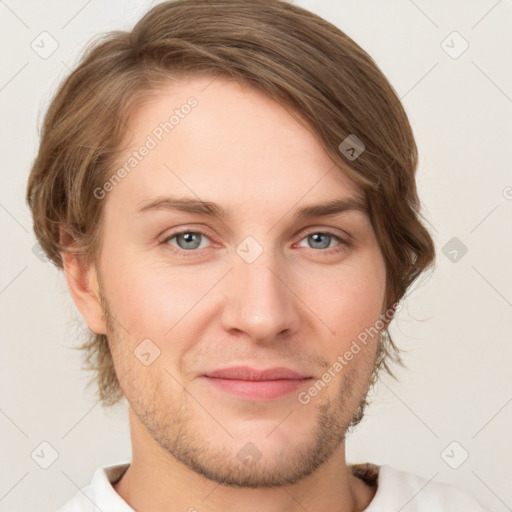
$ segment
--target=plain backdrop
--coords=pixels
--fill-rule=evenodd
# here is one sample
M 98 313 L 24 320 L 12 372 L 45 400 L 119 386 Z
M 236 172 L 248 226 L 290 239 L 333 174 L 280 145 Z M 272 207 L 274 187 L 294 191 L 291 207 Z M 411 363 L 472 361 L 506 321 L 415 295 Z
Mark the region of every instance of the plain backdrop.
M 395 0 L 391 1 L 297 0 L 295 4 L 308 8 L 338 26 L 370 54 L 394 86 L 409 115 L 420 152 L 418 183 L 425 215 L 438 250 L 435 272 L 415 286 L 390 331 L 404 352 L 407 370 L 396 369 L 400 383 L 384 377 L 377 387 L 362 424 L 347 440 L 348 461 L 388 464 L 433 480 L 455 483 L 471 491 L 487 509 L 499 512 L 511 510 L 512 342 L 512 150 L 512 3 L 508 0 L 454 1 Z M 51 511 L 88 483 L 96 468 L 131 459 L 128 419 L 125 404 L 106 411 L 98 404 L 92 388 L 84 388 L 90 375 L 80 369 L 81 354 L 72 348 L 83 325 L 69 295 L 62 274 L 38 256 L 29 211 L 24 199 L 27 176 L 37 150 L 39 127 L 50 96 L 77 59 L 86 42 L 99 32 L 130 28 L 151 3 L 143 0 L 81 0 L 56 1 L 0 0 L 0 47 L 1 169 L 0 208 L 2 264 L 0 278 L 1 335 L 0 382 L 0 511 Z M 57 458 L 46 470 L 38 464 L 36 454 L 42 451 Z M 44 36 L 48 52 L 58 45 L 49 57 L 33 48 Z

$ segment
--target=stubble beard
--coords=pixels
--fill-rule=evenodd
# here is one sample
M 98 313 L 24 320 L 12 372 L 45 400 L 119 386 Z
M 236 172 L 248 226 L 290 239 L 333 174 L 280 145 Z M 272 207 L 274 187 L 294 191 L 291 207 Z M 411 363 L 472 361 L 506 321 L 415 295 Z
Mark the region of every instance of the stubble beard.
M 335 399 L 329 398 L 317 406 L 314 433 L 296 446 L 287 446 L 266 456 L 263 445 L 260 459 L 246 464 L 237 458 L 237 448 L 244 444 L 225 433 L 224 439 L 218 437 L 219 443 L 206 438 L 204 434 L 218 428 L 218 424 L 202 425 L 191 407 L 184 407 L 183 403 L 201 408 L 194 399 L 180 401 L 183 407 L 174 410 L 158 399 L 158 389 L 144 389 L 145 379 L 134 378 L 135 372 L 129 370 L 129 366 L 118 368 L 134 354 L 122 350 L 129 345 L 129 339 L 124 339 L 111 314 L 108 302 L 102 296 L 102 302 L 110 347 L 116 366 L 117 376 L 129 374 L 125 381 L 120 383 L 125 396 L 134 412 L 158 445 L 169 454 L 196 473 L 219 484 L 240 488 L 270 488 L 293 484 L 311 475 L 334 454 L 336 450 L 345 439 L 347 433 L 361 422 L 368 403 L 367 399 L 368 393 L 376 380 L 379 369 L 372 360 L 373 368 L 370 378 L 366 378 L 363 391 L 354 389 L 356 372 L 341 374 L 342 382 L 340 391 Z M 355 392 L 360 395 L 358 406 L 354 412 L 354 399 L 349 399 Z M 304 406 L 298 403 L 295 407 L 299 413 Z M 287 418 L 281 426 L 286 427 Z M 288 417 L 294 418 L 293 412 Z

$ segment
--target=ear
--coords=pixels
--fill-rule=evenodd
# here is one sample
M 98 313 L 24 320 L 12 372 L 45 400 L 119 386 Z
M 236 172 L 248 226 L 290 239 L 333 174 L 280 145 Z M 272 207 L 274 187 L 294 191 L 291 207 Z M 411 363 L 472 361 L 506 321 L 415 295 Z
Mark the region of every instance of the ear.
M 67 285 L 74 302 L 79 310 L 90 330 L 97 334 L 106 334 L 106 326 L 102 309 L 100 303 L 99 287 L 96 269 L 94 265 L 84 263 L 83 258 L 71 252 L 61 252 L 63 264 L 63 270 Z M 60 240 L 62 245 L 69 246 L 69 235 L 65 233 L 61 230 Z

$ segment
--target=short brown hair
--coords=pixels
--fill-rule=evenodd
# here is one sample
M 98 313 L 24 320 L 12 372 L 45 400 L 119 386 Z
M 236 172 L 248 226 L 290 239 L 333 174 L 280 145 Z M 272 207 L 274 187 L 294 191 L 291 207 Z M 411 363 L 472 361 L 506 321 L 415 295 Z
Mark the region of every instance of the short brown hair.
M 32 212 L 36 237 L 50 260 L 59 268 L 63 267 L 61 251 L 75 250 L 89 263 L 96 261 L 101 237 L 102 203 L 93 192 L 112 175 L 115 163 L 128 134 L 127 122 L 136 105 L 159 90 L 159 86 L 181 76 L 199 74 L 219 75 L 254 87 L 288 108 L 316 137 L 329 156 L 364 190 L 369 207 L 369 213 L 386 264 L 387 282 L 386 299 L 389 307 L 399 301 L 413 282 L 434 260 L 434 243 L 420 220 L 420 207 L 415 180 L 417 149 L 409 121 L 397 94 L 369 55 L 337 27 L 309 11 L 282 0 L 176 0 L 156 5 L 129 31 L 115 31 L 102 36 L 88 48 L 77 67 L 60 85 L 45 116 L 39 150 L 28 181 L 27 200 Z M 115 372 L 106 335 L 96 334 L 79 348 L 86 351 L 88 368 L 94 370 L 102 405 L 113 405 L 123 396 Z M 356 159 L 347 158 L 340 150 L 340 143 L 355 135 L 366 147 Z M 399 351 L 390 338 L 381 348 L 376 364 L 381 365 L 392 375 L 386 361 L 389 357 L 400 363 Z M 59 230 L 63 226 L 70 234 L 74 246 L 59 243 Z

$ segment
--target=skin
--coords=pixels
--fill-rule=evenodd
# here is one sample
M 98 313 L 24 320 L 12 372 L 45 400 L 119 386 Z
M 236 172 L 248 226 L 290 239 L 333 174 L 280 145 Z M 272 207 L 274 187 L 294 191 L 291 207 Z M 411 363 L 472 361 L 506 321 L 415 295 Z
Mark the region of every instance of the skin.
M 199 103 L 104 199 L 104 226 L 100 256 L 94 265 L 81 264 L 72 254 L 64 253 L 66 279 L 72 295 L 91 331 L 109 335 L 116 372 L 128 402 L 133 456 L 131 465 L 114 490 L 135 510 L 263 511 L 361 511 L 369 505 L 376 491 L 348 472 L 345 457 L 345 432 L 367 394 L 379 338 L 371 338 L 334 379 L 306 405 L 299 403 L 296 392 L 273 400 L 246 400 L 215 388 L 201 376 L 206 371 L 240 364 L 261 368 L 287 366 L 318 379 L 348 349 L 359 333 L 376 322 L 384 309 L 386 269 L 369 217 L 363 210 L 349 210 L 335 215 L 298 220 L 292 217 L 297 208 L 334 199 L 355 197 L 362 192 L 330 159 L 317 140 L 290 112 L 258 91 L 220 78 L 196 77 L 181 80 L 163 89 L 131 118 L 129 147 L 119 160 L 123 163 L 161 121 L 193 95 Z M 215 202 L 229 211 L 226 219 L 167 209 L 138 212 L 140 206 L 165 194 Z M 235 251 L 248 235 L 254 238 L 264 251 L 250 264 Z M 146 338 L 161 350 L 159 356 L 146 367 L 133 353 Z M 244 465 L 236 454 L 250 441 L 261 458 Z M 178 231 L 198 233 L 195 238 L 171 237 Z M 317 239 L 308 235 L 327 232 L 334 236 Z

